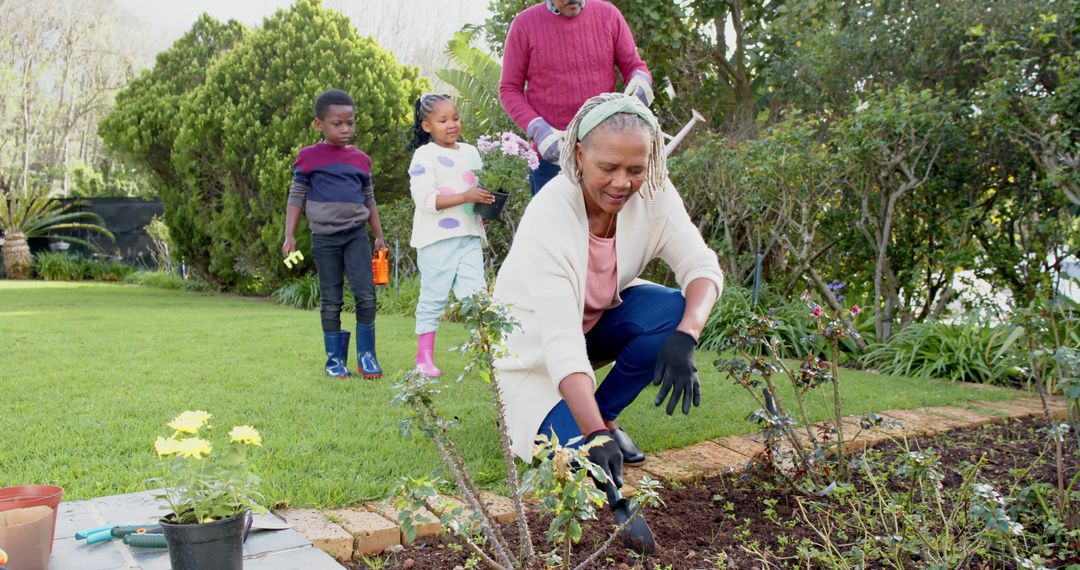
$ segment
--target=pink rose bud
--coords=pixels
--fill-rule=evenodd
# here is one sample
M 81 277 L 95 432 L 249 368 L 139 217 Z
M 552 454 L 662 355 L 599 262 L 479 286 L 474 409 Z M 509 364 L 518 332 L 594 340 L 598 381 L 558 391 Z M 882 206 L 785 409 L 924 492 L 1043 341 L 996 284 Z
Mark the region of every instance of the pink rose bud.
M 823 312 L 822 308 L 819 306 L 815 306 L 812 312 L 812 316 L 816 318 L 821 316 Z

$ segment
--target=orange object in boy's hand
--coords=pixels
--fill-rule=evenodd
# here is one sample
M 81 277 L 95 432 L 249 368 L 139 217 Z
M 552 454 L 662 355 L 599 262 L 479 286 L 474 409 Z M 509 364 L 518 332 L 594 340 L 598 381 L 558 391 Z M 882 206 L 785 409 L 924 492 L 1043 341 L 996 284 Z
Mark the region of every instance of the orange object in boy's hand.
M 0 549 L 0 566 L 1 566 L 5 565 L 8 561 L 8 556 L 6 552 L 2 549 Z
M 379 249 L 376 255 L 372 259 L 372 267 L 373 281 L 375 286 L 388 285 L 389 281 L 388 249 Z

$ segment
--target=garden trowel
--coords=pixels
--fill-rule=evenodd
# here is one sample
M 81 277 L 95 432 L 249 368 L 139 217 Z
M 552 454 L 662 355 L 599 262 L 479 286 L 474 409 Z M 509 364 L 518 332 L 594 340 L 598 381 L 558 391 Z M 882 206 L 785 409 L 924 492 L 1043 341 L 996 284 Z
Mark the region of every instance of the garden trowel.
M 608 503 L 613 513 L 613 517 L 616 525 L 626 524 L 621 533 L 621 537 L 625 546 L 634 551 L 646 554 L 652 554 L 656 552 L 655 538 L 643 515 L 639 512 L 632 512 L 630 501 L 622 496 L 621 492 L 609 478 L 605 487 Z

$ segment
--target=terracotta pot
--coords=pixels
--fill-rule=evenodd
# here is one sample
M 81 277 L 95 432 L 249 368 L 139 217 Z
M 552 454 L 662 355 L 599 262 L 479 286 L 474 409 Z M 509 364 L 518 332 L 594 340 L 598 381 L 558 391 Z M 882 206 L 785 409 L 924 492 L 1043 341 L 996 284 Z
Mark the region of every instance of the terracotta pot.
M 62 498 L 63 488 L 52 485 L 26 485 L 0 488 L 0 511 L 4 511 L 39 506 L 47 506 L 53 510 L 52 523 L 52 529 L 50 541 L 50 552 L 52 542 L 55 538 L 55 530 L 57 511 Z

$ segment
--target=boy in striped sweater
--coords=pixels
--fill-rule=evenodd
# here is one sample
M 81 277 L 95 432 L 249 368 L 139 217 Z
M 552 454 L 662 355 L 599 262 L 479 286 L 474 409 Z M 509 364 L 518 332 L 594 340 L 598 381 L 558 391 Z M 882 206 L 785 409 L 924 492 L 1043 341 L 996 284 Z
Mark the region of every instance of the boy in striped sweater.
M 315 103 L 314 126 L 323 134 L 323 141 L 300 150 L 295 161 L 287 203 L 285 237 L 281 255 L 288 257 L 296 248 L 295 233 L 302 212 L 307 217 L 312 234 L 312 257 L 316 265 L 320 290 L 320 308 L 326 356 L 325 372 L 332 377 L 346 377 L 350 375 L 348 368 L 349 331 L 341 330 L 340 314 L 343 303 L 343 281 L 346 274 L 356 301 L 356 347 L 359 373 L 365 378 L 381 378 L 382 372 L 376 356 L 374 327 L 376 302 L 372 271 L 372 251 L 365 225 L 369 221 L 375 237 L 375 250 L 386 249 L 371 180 L 371 158 L 351 144 L 355 134 L 355 104 L 350 94 L 338 89 L 331 89 L 319 95 Z

